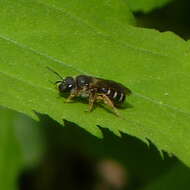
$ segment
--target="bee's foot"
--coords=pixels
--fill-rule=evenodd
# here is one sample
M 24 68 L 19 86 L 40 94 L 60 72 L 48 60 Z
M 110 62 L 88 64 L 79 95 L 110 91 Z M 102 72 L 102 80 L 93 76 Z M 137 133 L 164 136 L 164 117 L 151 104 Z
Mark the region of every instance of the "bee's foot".
M 92 112 L 92 110 L 88 110 L 90 109 L 86 110 L 83 112 L 88 113 Z
M 74 101 L 67 99 L 63 102 L 66 103 L 72 103 Z

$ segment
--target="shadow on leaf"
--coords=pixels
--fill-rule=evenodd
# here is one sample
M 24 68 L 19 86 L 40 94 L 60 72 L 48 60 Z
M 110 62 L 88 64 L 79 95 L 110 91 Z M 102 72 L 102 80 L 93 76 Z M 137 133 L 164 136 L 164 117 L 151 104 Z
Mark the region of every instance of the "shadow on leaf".
M 36 113 L 40 120 L 39 122 L 42 127 L 46 141 L 46 153 L 40 163 L 38 168 L 36 168 L 32 171 L 24 171 L 19 181 L 22 181 L 21 189 L 42 190 L 60 189 L 62 188 L 70 190 L 83 190 L 85 189 L 92 190 L 107 189 L 126 189 L 133 190 L 142 188 L 160 176 L 168 172 L 176 163 L 186 168 L 175 156 L 169 156 L 167 152 L 162 152 L 162 156 L 156 146 L 149 140 L 149 146 L 140 140 L 132 136 L 122 133 L 120 138 L 107 129 L 103 128 L 99 126 L 103 134 L 104 138 L 100 139 L 92 135 L 72 122 L 65 120 L 64 123 L 64 127 L 46 115 Z M 120 178 L 114 178 L 110 183 L 107 176 L 109 174 L 98 170 L 100 163 L 104 163 L 103 166 L 104 170 L 106 165 L 114 173 L 120 172 L 118 176 L 123 176 Z M 33 186 L 35 188 L 28 188 Z M 103 178 L 102 175 L 106 175 Z

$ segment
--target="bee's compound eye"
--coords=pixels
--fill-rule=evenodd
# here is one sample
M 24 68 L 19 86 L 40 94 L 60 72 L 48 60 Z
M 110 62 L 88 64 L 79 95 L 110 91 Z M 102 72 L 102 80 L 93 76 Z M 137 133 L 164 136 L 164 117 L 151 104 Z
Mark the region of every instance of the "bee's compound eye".
M 70 84 L 69 83 L 68 88 L 72 88 L 73 86 L 74 85 Z
M 75 82 L 73 78 L 74 77 L 67 77 L 65 80 L 65 82 L 67 86 L 67 88 L 71 89 L 72 88 L 75 86 Z
M 71 84 L 73 86 L 74 85 L 74 81 L 73 77 L 66 77 L 65 80 L 64 80 L 68 87 L 69 85 L 71 88 Z
M 66 90 L 66 86 L 64 82 L 63 82 L 59 84 L 58 87 L 58 88 L 60 92 L 64 92 Z
M 58 87 L 60 92 L 68 92 L 74 88 L 75 86 L 75 82 L 73 78 L 71 77 L 66 77 L 60 84 Z

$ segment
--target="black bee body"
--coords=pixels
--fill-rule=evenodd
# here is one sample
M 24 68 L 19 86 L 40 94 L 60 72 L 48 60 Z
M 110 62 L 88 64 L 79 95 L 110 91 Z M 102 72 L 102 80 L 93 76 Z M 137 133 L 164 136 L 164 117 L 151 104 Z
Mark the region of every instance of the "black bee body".
M 89 97 L 91 93 L 94 94 L 104 94 L 113 102 L 115 106 L 119 107 L 124 101 L 127 93 L 128 96 L 131 92 L 128 88 L 125 87 L 121 84 L 111 80 L 107 80 L 99 78 L 89 76 L 85 75 L 80 75 L 73 79 L 73 91 L 77 90 L 79 91 L 78 96 L 87 97 Z
M 109 97 L 109 99 L 113 102 L 116 107 L 118 107 L 123 104 L 124 100 L 125 102 L 126 95 L 132 94 L 131 93 L 131 91 L 127 88 L 125 87 L 121 84 L 111 80 L 103 80 L 99 79 L 99 80 L 96 84 L 97 88 L 97 92 L 100 93 L 104 94 Z
M 63 78 L 56 72 L 52 70 L 51 70 L 61 78 L 61 80 L 56 82 L 57 85 L 58 83 L 58 88 L 60 93 L 64 93 L 69 92 L 70 94 L 67 100 L 68 103 L 73 97 L 79 96 L 84 97 L 89 99 L 90 111 L 93 109 L 93 105 L 97 100 L 102 101 L 113 109 L 116 114 L 117 115 L 118 115 L 117 111 L 114 107 L 120 107 L 123 103 L 125 101 L 126 95 L 130 95 L 131 91 L 127 88 L 121 84 L 111 80 L 107 80 L 90 76 L 86 75 L 81 75 L 74 77 L 69 77 Z

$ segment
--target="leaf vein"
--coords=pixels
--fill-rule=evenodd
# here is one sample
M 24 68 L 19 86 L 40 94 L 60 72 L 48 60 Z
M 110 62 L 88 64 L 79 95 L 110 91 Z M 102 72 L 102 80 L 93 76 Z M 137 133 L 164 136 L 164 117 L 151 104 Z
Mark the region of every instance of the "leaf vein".
M 74 16 L 70 13 L 62 8 L 63 9 L 56 7 L 58 6 L 47 4 L 48 3 L 36 2 L 37 3 L 55 10 L 60 12 L 68 16 L 72 19 L 74 20 L 80 24 L 84 24 L 90 28 L 93 32 L 103 37 L 108 40 L 109 38 L 109 40 L 117 42 L 119 44 L 123 45 L 125 47 L 133 49 L 137 51 L 143 52 L 145 53 L 154 55 L 162 57 L 169 57 L 169 55 L 167 54 L 162 53 L 153 51 L 145 48 L 140 48 L 128 43 L 127 41 L 127 44 L 119 40 L 115 39 L 109 35 L 105 34 L 106 33 L 96 27 L 92 26 L 89 22 L 85 20 L 85 21 L 81 19 L 76 16 Z M 128 26 L 130 27 L 129 24 Z
M 37 51 L 31 47 L 30 47 L 26 45 L 22 44 L 15 40 L 1 34 L 0 33 L 0 38 L 13 44 L 20 48 L 30 51 L 37 55 L 44 57 L 47 59 L 51 60 L 55 62 L 63 65 L 76 71 L 77 72 L 85 74 L 88 74 L 83 71 L 77 68 L 76 68 L 70 64 L 67 64 L 60 60 L 52 56 L 42 52 Z

